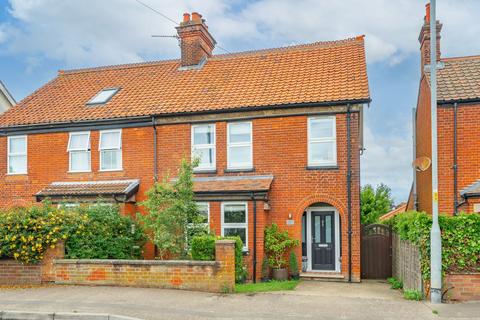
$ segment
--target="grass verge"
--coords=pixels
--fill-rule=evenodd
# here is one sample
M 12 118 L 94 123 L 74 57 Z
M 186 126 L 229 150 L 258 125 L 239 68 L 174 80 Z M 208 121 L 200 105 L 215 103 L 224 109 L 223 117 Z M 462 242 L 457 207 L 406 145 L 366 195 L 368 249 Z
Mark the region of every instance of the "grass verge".
M 274 291 L 289 290 L 293 290 L 298 284 L 300 280 L 291 280 L 287 281 L 279 281 L 261 282 L 257 283 L 235 284 L 235 293 L 246 293 L 265 292 Z

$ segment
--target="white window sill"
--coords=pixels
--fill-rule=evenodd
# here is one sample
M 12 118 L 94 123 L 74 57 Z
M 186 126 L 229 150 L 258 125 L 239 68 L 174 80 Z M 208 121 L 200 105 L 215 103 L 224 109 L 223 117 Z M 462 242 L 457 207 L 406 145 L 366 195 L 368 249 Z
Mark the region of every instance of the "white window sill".
M 119 169 L 102 169 L 98 171 L 100 172 L 119 172 L 124 170 L 121 168 Z
M 216 167 L 211 167 L 213 168 L 197 168 L 192 171 L 195 173 L 207 173 L 216 172 Z
M 89 173 L 93 172 L 91 170 L 85 171 L 69 171 L 71 170 L 67 171 L 67 173 L 73 173 L 71 174 L 80 173 Z
M 27 175 L 29 174 L 26 172 L 24 173 L 8 173 L 5 175 L 12 176 Z
M 228 172 L 234 172 L 255 171 L 255 168 L 253 167 L 228 167 L 223 171 Z
M 333 164 L 308 164 L 306 168 L 308 170 L 334 170 L 339 169 L 338 165 L 335 163 Z

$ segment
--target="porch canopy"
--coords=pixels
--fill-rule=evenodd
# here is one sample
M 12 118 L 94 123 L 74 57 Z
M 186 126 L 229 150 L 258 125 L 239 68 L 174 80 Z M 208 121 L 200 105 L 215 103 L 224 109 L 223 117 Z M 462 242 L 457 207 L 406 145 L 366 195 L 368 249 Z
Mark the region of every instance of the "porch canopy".
M 37 201 L 39 202 L 46 198 L 50 199 L 54 202 L 58 202 L 71 200 L 87 202 L 96 201 L 99 197 L 107 201 L 124 202 L 130 202 L 135 201 L 135 195 L 138 190 L 140 181 L 136 178 L 131 180 L 117 180 L 95 181 L 65 182 L 54 182 L 40 191 L 35 196 Z
M 267 200 L 267 194 L 270 189 L 274 177 L 271 175 L 263 175 L 261 176 L 226 176 L 204 177 L 195 177 L 193 180 L 193 186 L 196 200 L 206 201 L 221 200 L 251 200 L 253 196 L 258 200 Z
M 464 198 L 480 197 L 480 179 L 478 180 L 472 184 L 460 191 L 460 195 Z

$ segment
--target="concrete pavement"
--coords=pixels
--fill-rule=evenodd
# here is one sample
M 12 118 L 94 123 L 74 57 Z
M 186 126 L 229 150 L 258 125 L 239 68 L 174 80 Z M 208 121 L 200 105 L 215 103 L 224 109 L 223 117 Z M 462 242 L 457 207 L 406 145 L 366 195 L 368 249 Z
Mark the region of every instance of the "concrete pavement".
M 403 299 L 398 291 L 390 290 L 387 284 L 375 282 L 366 282 L 359 284 L 313 282 L 302 282 L 297 290 L 249 295 L 245 294 L 237 294 L 223 295 L 184 291 L 137 288 L 61 286 L 54 286 L 24 289 L 8 289 L 0 290 L 0 310 L 15 310 L 34 311 L 107 313 L 147 319 L 308 319 L 462 319 L 480 319 L 480 303 L 435 306 L 438 315 L 434 314 L 431 307 L 426 303 L 409 301 Z

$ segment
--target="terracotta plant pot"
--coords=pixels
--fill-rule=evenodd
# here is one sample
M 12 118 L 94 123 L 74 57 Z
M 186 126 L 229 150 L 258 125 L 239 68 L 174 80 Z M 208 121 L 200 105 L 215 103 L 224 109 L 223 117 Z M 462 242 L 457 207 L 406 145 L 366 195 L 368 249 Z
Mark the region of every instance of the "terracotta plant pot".
M 284 281 L 288 280 L 288 272 L 286 268 L 276 269 L 274 267 L 273 272 L 273 279 L 276 280 L 280 281 Z

